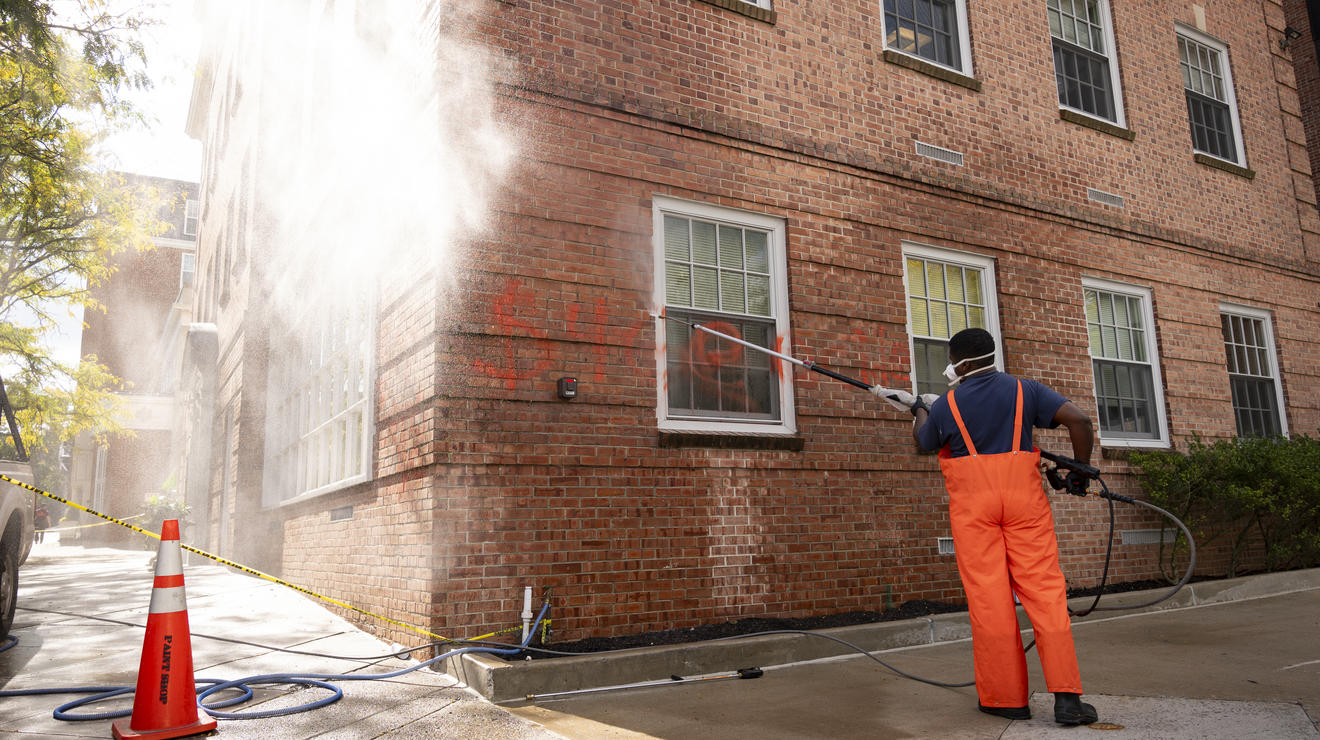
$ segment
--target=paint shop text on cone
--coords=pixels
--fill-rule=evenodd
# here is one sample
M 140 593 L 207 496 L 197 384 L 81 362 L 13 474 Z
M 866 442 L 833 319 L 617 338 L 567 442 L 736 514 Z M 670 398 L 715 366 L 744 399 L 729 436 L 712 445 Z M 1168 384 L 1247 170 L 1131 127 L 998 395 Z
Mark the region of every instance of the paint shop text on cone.
M 216 728 L 217 722 L 200 710 L 197 703 L 177 520 L 165 520 L 162 525 L 161 540 L 156 563 L 155 577 L 131 717 L 115 721 L 112 726 L 113 737 L 149 740 L 184 737 L 209 732 Z

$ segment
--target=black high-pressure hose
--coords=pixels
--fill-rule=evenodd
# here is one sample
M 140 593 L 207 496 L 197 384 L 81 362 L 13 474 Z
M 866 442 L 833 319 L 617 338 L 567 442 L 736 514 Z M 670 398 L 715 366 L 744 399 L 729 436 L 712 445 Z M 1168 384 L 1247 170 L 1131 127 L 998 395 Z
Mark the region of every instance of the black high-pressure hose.
M 1120 611 L 1147 607 L 1169 599 L 1191 579 L 1196 563 L 1196 545 L 1191 533 L 1184 523 L 1171 513 L 1154 504 L 1111 492 L 1097 468 L 1073 459 L 1041 450 L 1042 458 L 1053 462 L 1056 468 L 1045 471 L 1047 479 L 1054 490 L 1065 490 L 1079 496 L 1095 495 L 1108 501 L 1110 517 L 1105 560 L 1098 592 L 1090 607 L 1080 612 L 1069 611 L 1072 616 L 1084 616 L 1095 611 Z M 1182 579 L 1167 592 L 1149 601 L 1137 604 L 1111 607 L 1098 606 L 1106 584 L 1111 557 L 1115 524 L 1114 501 L 1141 506 L 1159 513 L 1179 527 L 1187 539 L 1189 547 L 1189 562 Z M 1083 477 L 1087 480 L 1094 480 L 1100 484 L 1102 491 L 1092 494 L 1084 489 L 1076 493 L 1057 475 L 1060 467 Z

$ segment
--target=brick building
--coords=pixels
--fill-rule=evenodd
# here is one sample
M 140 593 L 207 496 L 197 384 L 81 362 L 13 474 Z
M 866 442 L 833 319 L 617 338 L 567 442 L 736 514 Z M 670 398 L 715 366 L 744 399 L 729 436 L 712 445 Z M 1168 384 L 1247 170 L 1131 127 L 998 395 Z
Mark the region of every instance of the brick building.
M 71 473 L 72 499 L 114 516 L 130 516 L 143 513 L 146 497 L 164 492 L 170 485 L 172 470 L 171 448 L 180 353 L 172 349 L 171 338 L 191 310 L 199 211 L 196 183 L 139 175 L 124 175 L 127 186 L 142 194 L 165 227 L 148 250 L 121 252 L 110 258 L 114 274 L 91 292 L 105 310 L 90 310 L 85 313 L 80 356 L 93 355 L 125 384 L 119 394 L 126 417 L 119 421 L 131 433 L 117 436 L 100 446 L 86 434 L 75 440 Z M 118 527 L 99 527 L 75 533 L 81 542 L 129 542 L 134 536 Z
M 486 1 L 427 4 L 418 38 L 437 36 L 441 73 L 451 73 L 457 33 L 487 71 L 484 106 L 442 107 L 429 135 L 465 151 L 481 145 L 485 111 L 514 148 L 489 196 L 484 223 L 461 231 L 462 250 L 394 255 L 394 239 L 359 231 L 356 221 L 393 182 L 428 182 L 423 149 L 356 185 L 357 206 L 325 187 L 393 137 L 354 128 L 356 110 L 395 120 L 353 97 L 373 89 L 324 61 L 382 48 L 396 18 L 360 13 L 353 3 L 302 3 L 291 21 L 263 8 L 229 16 L 212 3 L 189 128 L 205 145 L 197 314 L 214 323 L 214 345 L 195 362 L 196 388 L 214 387 L 213 410 L 193 417 L 189 487 L 205 499 L 210 543 L 308 587 L 441 633 L 472 634 L 514 623 L 524 586 L 551 587 L 557 637 L 608 636 L 754 616 L 786 617 L 884 608 L 914 598 L 961 600 L 937 465 L 911 449 L 910 420 L 862 391 L 653 320 L 651 310 L 718 323 L 746 338 L 888 386 L 940 391 L 947 337 L 964 326 L 984 326 L 1001 342 L 1001 369 L 1048 382 L 1098 420 L 1097 460 L 1115 489 L 1134 493 L 1127 451 L 1240 434 L 1313 433 L 1320 422 L 1315 360 L 1320 359 L 1320 224 L 1280 1 L 1124 5 L 1095 0 L 1017 5 L 950 0 L 887 3 L 798 0 L 658 0 L 651 3 Z M 1092 501 L 1054 499 L 1065 573 L 1076 587 L 1099 578 L 1107 511 Z M 1111 579 L 1154 577 L 1158 520 L 1121 510 Z M 319 272 L 336 268 L 342 232 L 380 251 L 383 269 L 341 276 L 338 291 L 311 291 Z M 265 189 L 280 178 L 318 194 L 282 197 Z M 1067 452 L 1062 434 L 1045 432 L 1040 446 Z M 560 378 L 577 379 L 576 398 L 558 397 Z M 326 129 L 338 146 L 316 148 Z

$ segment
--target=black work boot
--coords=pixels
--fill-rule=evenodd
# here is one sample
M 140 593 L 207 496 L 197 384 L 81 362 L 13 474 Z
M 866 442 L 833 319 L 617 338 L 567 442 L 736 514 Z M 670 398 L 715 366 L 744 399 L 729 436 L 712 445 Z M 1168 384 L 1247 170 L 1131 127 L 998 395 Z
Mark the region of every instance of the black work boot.
M 1089 725 L 1099 718 L 1096 710 L 1091 704 L 1081 702 L 1080 694 L 1059 692 L 1055 694 L 1055 704 L 1054 709 L 1055 719 L 1057 723 L 1068 725 Z
M 1031 717 L 1029 707 L 1025 706 L 1019 707 L 989 707 L 978 704 L 978 707 L 981 712 L 1013 720 L 1029 720 Z

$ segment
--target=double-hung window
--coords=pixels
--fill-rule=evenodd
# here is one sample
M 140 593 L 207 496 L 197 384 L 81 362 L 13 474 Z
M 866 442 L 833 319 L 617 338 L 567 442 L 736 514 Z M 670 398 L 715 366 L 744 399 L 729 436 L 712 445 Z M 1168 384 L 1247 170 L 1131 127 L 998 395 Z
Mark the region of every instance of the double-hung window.
M 948 390 L 948 382 L 942 373 L 949 361 L 948 350 L 949 339 L 957 332 L 967 328 L 985 328 L 999 342 L 993 268 L 993 262 L 987 258 L 920 245 L 905 244 L 903 248 L 914 385 L 918 394 L 933 393 L 942 394 Z M 996 354 L 995 365 L 1003 369 L 1002 354 Z
M 193 285 L 195 279 L 196 265 L 196 255 L 192 252 L 186 252 L 181 255 L 180 280 L 180 290 L 184 289 Z
M 658 303 L 664 307 L 667 319 L 661 323 L 662 341 L 657 363 L 659 382 L 658 416 L 662 430 L 786 433 L 796 431 L 792 410 L 791 368 L 765 354 L 692 327 L 695 323 L 758 346 L 786 352 L 788 333 L 787 288 L 783 220 L 774 217 L 655 196 L 653 214 Z
M 965 0 L 884 0 L 883 21 L 886 47 L 957 71 L 965 75 L 971 76 L 969 42 L 967 29 Z
M 1230 383 L 1232 402 L 1238 435 L 1264 437 L 1286 435 L 1286 423 L 1280 411 L 1282 407 L 1282 391 L 1277 366 L 1270 315 L 1264 311 L 1240 306 L 1221 305 L 1221 324 Z
M 1084 284 L 1085 313 L 1099 419 L 1100 434 L 1104 442 L 1145 446 L 1166 442 L 1161 378 L 1157 360 L 1150 291 L 1144 288 L 1088 279 Z
M 1047 0 L 1047 12 L 1052 39 L 1054 64 L 1060 105 L 1123 126 L 1115 53 L 1108 4 L 1105 0 Z
M 1178 50 L 1194 150 L 1245 167 L 1237 109 L 1228 60 L 1227 47 L 1217 41 L 1188 29 L 1180 27 L 1177 34 Z
M 198 228 L 200 217 L 200 201 L 193 199 L 186 199 L 183 227 L 183 235 L 188 236 L 197 236 Z
M 374 303 L 368 290 L 347 288 L 339 294 L 303 311 L 271 344 L 282 348 L 271 356 L 267 394 L 264 502 L 268 507 L 311 497 L 371 479 L 373 431 L 374 343 Z

